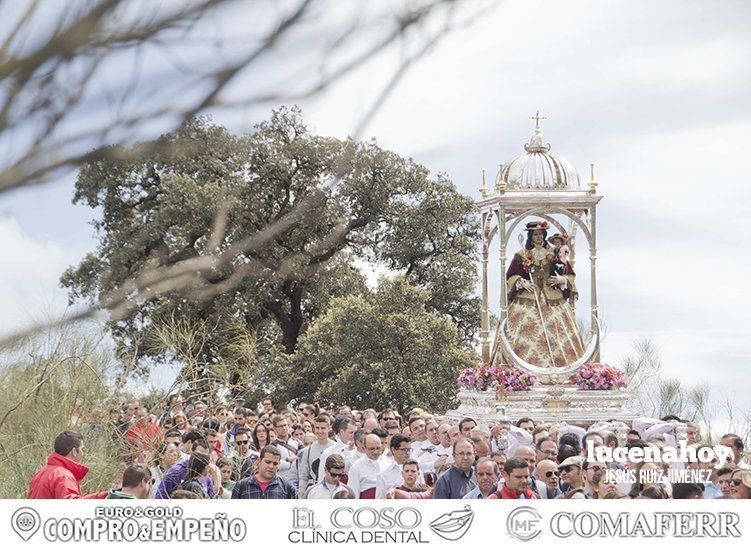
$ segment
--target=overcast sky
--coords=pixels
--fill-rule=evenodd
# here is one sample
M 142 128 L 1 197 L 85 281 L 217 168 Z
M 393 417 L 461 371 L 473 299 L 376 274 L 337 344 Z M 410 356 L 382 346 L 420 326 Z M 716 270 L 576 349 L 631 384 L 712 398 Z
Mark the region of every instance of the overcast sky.
M 494 178 L 498 165 L 522 152 L 535 124 L 528 117 L 540 109 L 545 137 L 554 152 L 571 160 L 586 184 L 590 162 L 594 162 L 602 200 L 598 214 L 598 280 L 600 307 L 609 332 L 603 348 L 606 361 L 619 362 L 636 339 L 652 337 L 662 354 L 666 372 L 690 383 L 707 382 L 715 389 L 747 400 L 751 341 L 748 328 L 751 258 L 743 251 L 748 248 L 751 193 L 747 157 L 751 124 L 749 4 L 741 1 L 629 1 L 618 2 L 522 1 L 504 3 L 470 28 L 454 31 L 408 72 L 362 136 L 378 138 L 380 145 L 421 162 L 434 172 L 447 172 L 462 193 L 478 198 L 481 168 Z M 94 247 L 91 210 L 71 205 L 73 176 L 54 183 L 0 197 L 0 331 L 7 333 L 43 310 L 65 307 L 66 294 L 56 286 L 60 273 Z M 321 135 L 348 136 L 394 68 L 399 52 L 393 50 L 313 100 L 300 103 L 307 122 Z M 251 124 L 268 116 L 270 106 L 240 116 L 217 114 L 215 120 L 238 132 L 248 131 Z M 496 267 L 491 288 L 497 298 L 500 272 Z M 284 57 L 273 59 L 283 67 Z

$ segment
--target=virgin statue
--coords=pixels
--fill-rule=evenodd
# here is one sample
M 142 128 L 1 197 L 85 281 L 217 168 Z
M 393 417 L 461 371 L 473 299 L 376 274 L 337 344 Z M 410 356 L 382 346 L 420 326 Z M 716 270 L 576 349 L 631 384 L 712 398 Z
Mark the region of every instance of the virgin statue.
M 572 307 L 567 301 L 577 297 L 574 269 L 568 259 L 561 261 L 558 254 L 547 240 L 548 223 L 544 221 L 534 221 L 526 225 L 527 236 L 525 248 L 515 254 L 506 274 L 509 305 L 506 329 L 506 336 L 513 351 L 522 359 L 535 366 L 550 368 L 564 367 L 577 361 L 584 352 L 584 345 Z

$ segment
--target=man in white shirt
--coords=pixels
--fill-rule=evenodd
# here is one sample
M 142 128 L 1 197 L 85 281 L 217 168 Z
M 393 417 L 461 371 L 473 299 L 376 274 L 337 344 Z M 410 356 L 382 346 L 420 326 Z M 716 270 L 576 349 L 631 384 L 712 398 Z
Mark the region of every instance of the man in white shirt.
M 438 430 L 438 434 L 440 442 L 435 451 L 432 455 L 433 459 L 433 472 L 437 473 L 440 468 L 445 464 L 453 465 L 453 444 L 460 436 L 458 426 L 454 426 L 444 423 L 439 426 Z
M 729 433 L 722 436 L 720 441 L 720 445 L 728 447 L 732 450 L 733 456 L 733 462 L 738 468 L 747 469 L 750 467 L 744 456 L 744 444 L 742 439 L 737 434 Z
M 412 441 L 412 456 L 416 457 L 421 451 L 425 442 L 427 442 L 426 422 L 422 417 L 415 417 L 410 420 L 409 425 L 410 434 Z
M 303 498 L 310 499 L 332 499 L 339 493 L 346 491 L 349 495 L 354 496 L 353 491 L 340 481 L 346 475 L 344 471 L 345 462 L 343 457 L 337 453 L 333 453 L 326 458 L 323 472 L 324 476 L 321 482 L 309 488 Z
M 427 475 L 435 473 L 435 463 L 438 459 L 437 453 L 442 450 L 441 446 L 441 442 L 438 431 L 439 427 L 438 423 L 433 419 L 426 423 L 426 429 L 427 439 L 425 440 L 416 447 L 415 443 L 412 444 L 413 451 L 412 456 L 418 462 L 421 473 Z M 450 452 L 450 445 L 446 447 Z
M 376 494 L 376 485 L 378 476 L 388 465 L 391 460 L 387 458 L 381 458 L 382 449 L 381 440 L 377 435 L 370 433 L 365 436 L 365 446 L 366 456 L 360 459 L 353 464 L 349 472 L 348 485 L 352 490 L 355 498 L 370 499 L 375 498 Z
M 402 486 L 403 482 L 402 466 L 410 457 L 412 449 L 410 445 L 410 437 L 402 434 L 398 434 L 390 438 L 390 449 L 393 457 L 376 479 L 376 499 L 385 499 L 388 491 Z M 418 478 L 418 483 L 425 483 L 421 474 Z
M 325 462 L 329 455 L 338 454 L 344 458 L 345 464 L 345 474 L 348 474 L 350 468 L 353 462 L 353 458 L 356 451 L 353 438 L 358 426 L 353 419 L 343 416 L 335 419 L 333 429 L 336 434 L 336 439 L 334 444 L 328 448 L 321 454 L 320 461 L 320 466 L 325 466 Z M 319 470 L 317 482 L 322 483 L 325 476 L 325 471 Z

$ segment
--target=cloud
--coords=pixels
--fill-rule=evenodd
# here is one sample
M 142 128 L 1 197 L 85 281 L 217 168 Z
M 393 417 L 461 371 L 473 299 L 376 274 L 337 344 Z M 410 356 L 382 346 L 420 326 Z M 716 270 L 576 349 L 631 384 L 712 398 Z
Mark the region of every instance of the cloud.
M 0 331 L 10 332 L 41 318 L 49 317 L 50 313 L 64 310 L 66 305 L 66 295 L 58 286 L 59 276 L 68 264 L 64 250 L 56 243 L 35 239 L 23 232 L 16 220 L 8 217 L 0 217 L 0 264 L 0 298 L 3 302 L 3 307 L 0 313 Z

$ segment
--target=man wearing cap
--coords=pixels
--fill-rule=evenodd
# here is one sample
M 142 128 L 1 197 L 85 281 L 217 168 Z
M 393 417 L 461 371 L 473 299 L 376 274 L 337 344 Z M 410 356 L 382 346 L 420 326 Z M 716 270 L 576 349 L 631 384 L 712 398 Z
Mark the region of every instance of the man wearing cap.
M 583 483 L 582 468 L 584 458 L 576 456 L 573 456 L 566 459 L 558 465 L 561 492 L 556 498 L 563 497 L 568 491 L 582 487 Z

